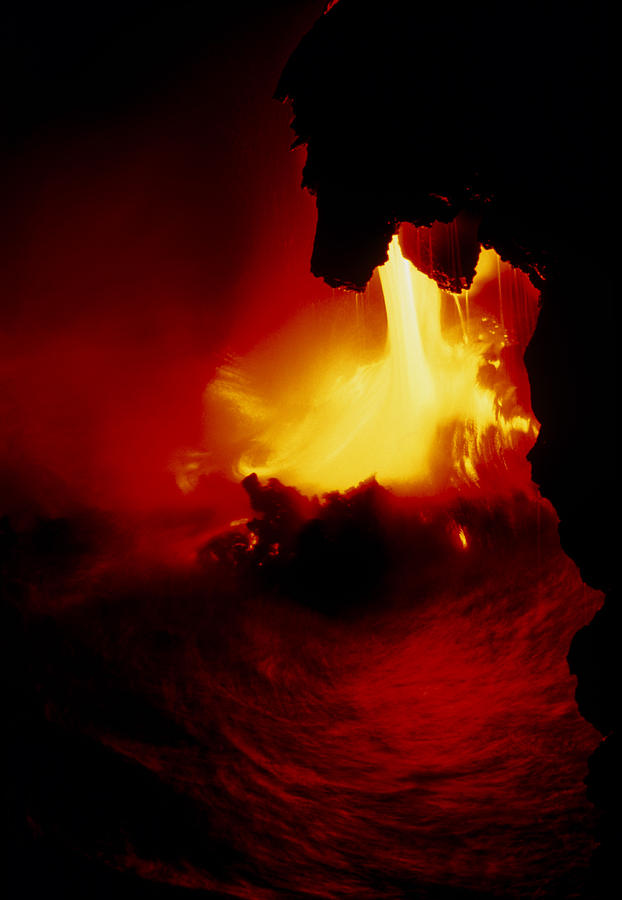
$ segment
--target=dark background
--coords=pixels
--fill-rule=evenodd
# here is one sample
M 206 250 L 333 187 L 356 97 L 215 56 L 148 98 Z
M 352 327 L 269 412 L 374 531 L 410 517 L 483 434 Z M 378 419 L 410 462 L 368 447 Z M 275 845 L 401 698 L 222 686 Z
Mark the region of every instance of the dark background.
M 32 491 L 38 503 L 61 504 L 71 498 L 106 507 L 135 509 L 179 503 L 178 491 L 166 467 L 177 449 L 202 443 L 201 394 L 224 347 L 242 352 L 283 316 L 283 311 L 331 293 L 308 273 L 314 226 L 313 200 L 299 189 L 303 153 L 289 153 L 291 111 L 272 99 L 280 72 L 293 47 L 321 9 L 321 3 L 220 4 L 115 2 L 108 4 L 21 4 L 4 11 L 7 72 L 4 80 L 3 213 L 3 400 L 10 425 L 3 448 L 12 495 L 30 491 L 24 482 L 50 475 Z M 20 477 L 24 464 L 37 468 L 38 476 Z

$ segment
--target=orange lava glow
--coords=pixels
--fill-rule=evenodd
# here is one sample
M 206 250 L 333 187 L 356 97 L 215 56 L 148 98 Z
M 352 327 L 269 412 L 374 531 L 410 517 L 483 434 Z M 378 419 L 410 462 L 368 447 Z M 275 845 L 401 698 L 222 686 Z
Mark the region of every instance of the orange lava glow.
M 365 343 L 370 328 L 356 303 L 350 306 L 350 319 L 341 312 L 288 326 L 245 359 L 222 365 L 205 393 L 208 452 L 189 453 L 176 468 L 180 489 L 190 491 L 203 473 L 225 468 L 238 479 L 254 472 L 261 480 L 274 477 L 311 495 L 344 490 L 371 478 L 399 493 L 420 495 L 479 484 L 483 467 L 496 466 L 509 471 L 511 456 L 523 457 L 537 436 L 537 423 L 528 407 L 520 402 L 507 363 L 507 351 L 515 340 L 505 326 L 476 301 L 492 285 L 497 288 L 501 263 L 494 250 L 482 250 L 472 289 L 455 295 L 441 292 L 434 281 L 420 272 L 403 256 L 397 234 L 390 245 L 388 260 L 378 271 L 386 318 L 386 339 L 371 355 Z M 363 309 L 373 307 L 370 289 L 358 299 Z

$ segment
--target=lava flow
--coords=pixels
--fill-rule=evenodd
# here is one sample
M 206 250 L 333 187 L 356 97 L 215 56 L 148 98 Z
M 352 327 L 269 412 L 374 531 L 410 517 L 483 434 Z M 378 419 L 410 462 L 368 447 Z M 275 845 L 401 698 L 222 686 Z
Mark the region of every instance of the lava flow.
M 325 328 L 309 329 L 305 340 L 327 364 L 320 370 L 313 365 L 300 372 L 293 357 L 279 373 L 280 390 L 274 393 L 275 362 L 268 357 L 258 368 L 252 360 L 223 366 L 206 392 L 211 452 L 194 455 L 178 468 L 181 489 L 193 488 L 200 473 L 216 466 L 214 424 L 229 412 L 236 416 L 235 431 L 244 433 L 243 448 L 232 470 L 239 476 L 277 477 L 308 492 L 343 491 L 371 477 L 403 494 L 434 494 L 448 486 L 478 484 L 481 465 L 507 464 L 511 456 L 515 462 L 529 449 L 538 431 L 534 417 L 519 404 L 505 364 L 510 337 L 498 321 L 477 306 L 478 295 L 496 274 L 500 261 L 493 251 L 483 251 L 472 289 L 459 295 L 443 294 L 432 279 L 421 273 L 403 256 L 397 234 L 389 247 L 388 261 L 378 270 L 386 314 L 386 342 L 377 359 L 357 365 L 345 344 L 341 355 L 327 355 Z

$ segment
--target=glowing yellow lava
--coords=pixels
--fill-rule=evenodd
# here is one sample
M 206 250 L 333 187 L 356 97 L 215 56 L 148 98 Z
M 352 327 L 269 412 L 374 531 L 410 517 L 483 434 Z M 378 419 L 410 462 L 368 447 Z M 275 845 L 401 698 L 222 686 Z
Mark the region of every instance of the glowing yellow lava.
M 284 384 L 282 402 L 268 402 L 254 393 L 242 365 L 223 367 L 206 391 L 210 403 L 218 401 L 235 410 L 244 445 L 232 469 L 238 477 L 255 472 L 262 480 L 272 476 L 311 494 L 346 489 L 374 476 L 382 484 L 402 491 L 434 492 L 458 483 L 478 483 L 478 465 L 514 445 L 521 436 L 536 436 L 536 420 L 510 401 L 512 389 L 495 378 L 482 379 L 482 371 L 497 373 L 506 336 L 497 323 L 484 317 L 472 320 L 468 314 L 468 295 L 455 296 L 457 328 L 449 339 L 442 331 L 442 294 L 434 281 L 419 272 L 403 255 L 396 235 L 390 245 L 388 260 L 379 270 L 386 309 L 387 328 L 386 345 L 381 358 L 351 370 L 333 358 L 320 377 Z M 195 459 L 187 463 L 184 477 L 188 487 L 195 481 L 191 469 L 206 471 L 204 463 Z M 489 250 L 481 254 L 480 270 L 490 266 Z

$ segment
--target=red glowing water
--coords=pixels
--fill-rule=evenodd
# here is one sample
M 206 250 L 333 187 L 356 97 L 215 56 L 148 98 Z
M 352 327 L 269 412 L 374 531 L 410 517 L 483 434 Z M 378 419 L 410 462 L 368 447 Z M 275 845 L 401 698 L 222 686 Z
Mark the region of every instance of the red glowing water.
M 510 548 L 497 546 L 489 534 L 489 569 L 483 575 L 451 576 L 459 554 L 472 551 L 448 546 L 442 577 L 422 592 L 415 564 L 404 563 L 389 595 L 365 608 L 331 617 L 269 592 L 221 594 L 206 577 L 157 574 L 139 593 L 106 611 L 108 601 L 74 610 L 73 624 L 94 655 L 101 656 L 137 696 L 185 730 L 187 743 L 158 745 L 100 729 L 98 740 L 145 769 L 206 814 L 209 825 L 183 857 L 172 862 L 140 852 L 127 834 L 123 850 L 109 846 L 105 854 L 115 866 L 133 868 L 145 877 L 245 897 L 401 898 L 438 889 L 464 888 L 486 897 L 581 896 L 581 880 L 592 848 L 590 811 L 582 781 L 596 734 L 578 715 L 565 659 L 571 637 L 597 607 L 600 595 L 586 589 L 553 536 L 550 511 L 540 508 L 547 534 L 522 533 Z M 218 872 L 206 862 L 214 841 L 224 842 L 237 860 Z M 163 645 L 153 637 L 164 632 L 169 636 Z

